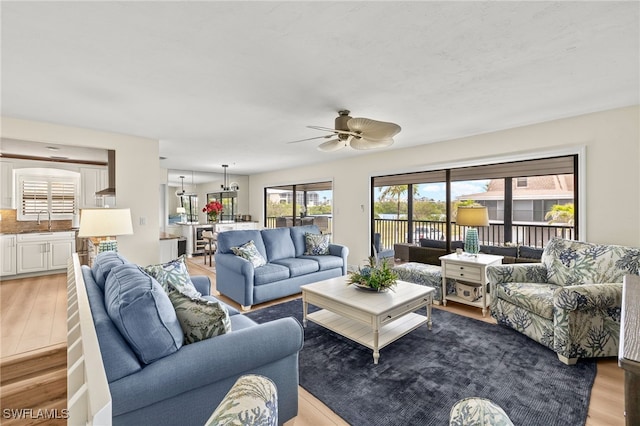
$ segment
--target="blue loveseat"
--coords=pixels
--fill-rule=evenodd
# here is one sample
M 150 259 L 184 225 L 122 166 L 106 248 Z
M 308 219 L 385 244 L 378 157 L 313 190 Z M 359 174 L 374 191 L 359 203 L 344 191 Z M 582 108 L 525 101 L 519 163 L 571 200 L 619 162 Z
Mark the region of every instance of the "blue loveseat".
M 249 309 L 252 305 L 299 293 L 301 285 L 307 284 L 347 274 L 347 264 L 348 248 L 338 244 L 329 244 L 329 255 L 305 255 L 306 246 L 305 234 L 321 234 L 316 224 L 283 228 L 256 230 L 242 230 L 222 232 L 218 236 L 218 249 L 215 255 L 216 269 L 216 290 L 241 305 L 242 309 Z M 255 246 L 267 263 L 255 268 L 249 260 L 234 254 L 232 248 L 241 246 L 250 241 L 254 241 Z
M 266 376 L 277 386 L 279 422 L 283 423 L 298 415 L 298 355 L 303 343 L 303 329 L 294 318 L 285 318 L 259 325 L 230 306 L 224 305 L 229 312 L 231 332 L 189 344 L 183 344 L 181 337 L 167 334 L 167 329 L 176 325 L 162 319 L 160 325 L 137 337 L 143 342 L 134 346 L 129 343 L 137 325 L 148 327 L 153 324 L 172 307 L 167 295 L 156 281 L 117 254 L 100 253 L 92 267 L 80 266 L 76 259 L 71 267 L 75 270 L 80 268 L 81 282 L 75 286 L 85 286 L 112 402 L 112 425 L 203 425 L 237 380 L 243 375 L 254 374 Z M 154 300 L 164 307 L 165 311 L 130 303 L 129 308 L 135 312 L 136 318 L 126 323 L 126 336 L 120 332 L 118 318 L 113 319 L 113 304 L 119 300 L 112 297 L 114 279 L 129 289 L 146 288 L 142 296 Z M 157 359 L 142 361 L 139 355 L 140 346 L 158 343 L 170 353 Z M 194 276 L 190 279 L 205 299 L 221 302 L 209 295 L 210 283 L 207 276 Z M 122 313 L 128 307 L 117 307 Z M 119 297 L 126 298 L 126 294 L 121 292 Z

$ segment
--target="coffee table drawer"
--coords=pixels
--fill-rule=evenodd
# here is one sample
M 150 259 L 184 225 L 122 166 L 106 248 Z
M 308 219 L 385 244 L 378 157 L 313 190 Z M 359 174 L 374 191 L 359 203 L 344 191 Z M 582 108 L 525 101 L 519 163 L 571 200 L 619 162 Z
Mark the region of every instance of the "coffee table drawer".
M 385 317 L 381 319 L 381 324 L 385 324 L 389 322 L 393 321 L 406 314 L 412 312 L 416 310 L 422 306 L 426 306 L 428 300 L 428 296 L 423 298 L 417 299 L 406 303 L 393 309 L 394 310 L 389 311 Z
M 446 267 L 446 278 L 457 278 L 463 280 L 481 281 L 482 270 L 481 266 L 471 265 L 452 262 L 447 262 Z

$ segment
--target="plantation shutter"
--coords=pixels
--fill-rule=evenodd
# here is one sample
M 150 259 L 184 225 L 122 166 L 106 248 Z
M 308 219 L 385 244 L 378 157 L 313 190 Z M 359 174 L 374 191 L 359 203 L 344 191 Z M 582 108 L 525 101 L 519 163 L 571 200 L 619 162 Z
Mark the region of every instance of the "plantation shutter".
M 22 196 L 21 205 L 21 213 L 24 215 L 37 214 L 39 211 L 48 209 L 48 203 L 49 183 L 47 178 L 26 178 L 21 181 L 21 192 Z
M 78 194 L 78 180 L 73 178 L 67 177 L 22 174 L 17 177 L 17 182 L 19 197 L 17 203 L 19 220 L 31 220 L 38 215 L 39 212 L 48 211 L 54 219 L 58 220 L 70 218 L 73 214 L 78 202 L 77 198 Z
M 74 182 L 66 180 L 56 180 L 51 182 L 50 186 L 51 196 L 51 214 L 73 214 L 75 203 L 75 187 Z

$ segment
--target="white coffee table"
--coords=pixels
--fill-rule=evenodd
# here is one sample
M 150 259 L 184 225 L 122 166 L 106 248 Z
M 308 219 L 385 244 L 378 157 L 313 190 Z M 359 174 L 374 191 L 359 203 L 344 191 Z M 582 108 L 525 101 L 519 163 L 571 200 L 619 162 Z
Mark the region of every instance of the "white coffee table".
M 342 276 L 336 278 L 301 286 L 303 299 L 303 324 L 306 328 L 307 319 L 373 350 L 373 361 L 377 365 L 380 355 L 379 350 L 427 322 L 429 331 L 432 327 L 431 310 L 435 289 L 398 280 L 395 288 L 382 293 L 365 291 L 347 284 L 348 276 Z M 324 309 L 312 313 L 308 313 L 309 303 Z M 413 312 L 422 307 L 426 307 L 427 317 Z

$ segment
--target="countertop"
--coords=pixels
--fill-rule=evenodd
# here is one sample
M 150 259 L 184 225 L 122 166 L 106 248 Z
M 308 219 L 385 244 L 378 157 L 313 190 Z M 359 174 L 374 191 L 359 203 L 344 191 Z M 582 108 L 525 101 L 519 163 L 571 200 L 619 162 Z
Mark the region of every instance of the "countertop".
M 160 240 L 161 240 L 179 239 L 184 238 L 184 237 L 171 234 L 163 232 L 160 232 Z

